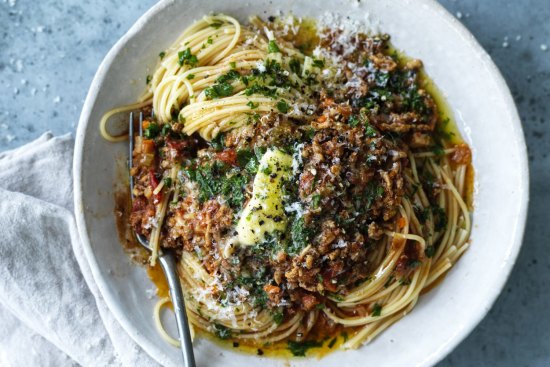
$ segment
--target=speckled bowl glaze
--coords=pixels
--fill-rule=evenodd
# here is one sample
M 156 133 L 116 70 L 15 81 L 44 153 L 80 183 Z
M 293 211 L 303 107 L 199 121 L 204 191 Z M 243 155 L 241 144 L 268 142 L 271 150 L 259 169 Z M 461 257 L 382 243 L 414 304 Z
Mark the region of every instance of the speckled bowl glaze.
M 445 96 L 463 135 L 472 148 L 475 173 L 475 193 L 471 247 L 438 287 L 422 297 L 413 311 L 369 344 L 357 350 L 335 352 L 322 359 L 297 359 L 289 361 L 292 366 L 427 366 L 437 363 L 468 335 L 486 314 L 499 294 L 512 268 L 521 245 L 528 201 L 528 168 L 524 138 L 517 112 L 505 82 L 490 58 L 466 29 L 437 3 L 429 0 L 373 0 L 365 1 L 337 0 L 322 2 L 281 0 L 277 1 L 229 1 L 204 0 L 191 2 L 161 1 L 139 19 L 111 50 L 100 65 L 89 91 L 79 122 L 74 161 L 75 212 L 80 236 L 95 279 L 111 311 L 131 337 L 162 365 L 175 366 L 181 362 L 179 351 L 166 343 L 157 335 L 151 314 L 155 300 L 147 297 L 146 290 L 153 287 L 144 270 L 131 263 L 118 243 L 113 212 L 113 191 L 119 179 L 115 161 L 126 158 L 126 143 L 110 144 L 99 135 L 98 124 L 103 113 L 113 107 L 133 102 L 143 91 L 145 75 L 154 67 L 159 52 L 165 48 L 194 20 L 209 12 L 223 12 L 244 20 L 251 14 L 268 15 L 290 11 L 299 16 L 319 17 L 327 12 L 376 25 L 378 29 L 391 35 L 393 44 L 410 56 L 422 59 L 426 70 Z M 252 366 L 261 363 L 265 366 L 284 365 L 284 361 L 241 354 L 220 348 L 205 339 L 195 343 L 198 366 Z

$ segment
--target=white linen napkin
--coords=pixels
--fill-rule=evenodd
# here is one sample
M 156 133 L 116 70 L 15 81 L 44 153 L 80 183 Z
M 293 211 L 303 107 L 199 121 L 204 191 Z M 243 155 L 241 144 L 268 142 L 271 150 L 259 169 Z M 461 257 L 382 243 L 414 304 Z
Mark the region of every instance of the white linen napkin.
M 72 173 L 73 140 L 70 135 L 55 138 L 49 132 L 33 142 L 11 151 L 0 154 L 0 366 L 154 366 L 158 365 L 128 336 L 109 311 L 93 279 L 79 240 L 73 216 Z

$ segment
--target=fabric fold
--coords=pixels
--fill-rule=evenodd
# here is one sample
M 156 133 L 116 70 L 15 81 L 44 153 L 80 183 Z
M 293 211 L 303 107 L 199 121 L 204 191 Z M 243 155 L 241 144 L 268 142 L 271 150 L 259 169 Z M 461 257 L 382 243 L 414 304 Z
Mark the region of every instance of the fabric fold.
M 109 311 L 94 281 L 77 233 L 73 215 L 72 162 L 74 141 L 71 136 L 54 137 L 49 132 L 33 142 L 11 151 L 0 153 L 0 227 L 2 231 L 0 238 L 0 308 L 0 365 L 14 366 L 33 365 L 64 366 L 80 365 L 87 366 L 152 366 L 157 365 L 127 334 Z

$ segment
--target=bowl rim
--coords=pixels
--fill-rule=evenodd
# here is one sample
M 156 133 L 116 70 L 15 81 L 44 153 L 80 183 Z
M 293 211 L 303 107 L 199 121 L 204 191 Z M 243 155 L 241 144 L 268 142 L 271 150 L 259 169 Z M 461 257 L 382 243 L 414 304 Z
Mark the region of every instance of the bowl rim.
M 517 108 L 504 78 L 491 58 L 467 28 L 435 0 L 416 0 L 419 5 L 429 8 L 447 21 L 448 25 L 461 35 L 483 62 L 494 79 L 497 89 L 502 92 L 503 101 L 507 107 L 516 141 L 521 165 L 519 169 L 521 175 L 518 199 L 519 207 L 511 249 L 500 270 L 502 275 L 491 290 L 487 291 L 483 307 L 470 318 L 470 322 L 453 335 L 446 344 L 420 363 L 420 366 L 435 365 L 456 348 L 476 327 L 487 314 L 495 303 L 510 275 L 522 245 L 526 222 L 529 199 L 529 169 L 526 142 Z M 141 16 L 131 27 L 112 47 L 104 58 L 95 74 L 83 105 L 76 133 L 73 161 L 74 209 L 77 229 L 85 256 L 90 266 L 93 278 L 109 309 L 122 327 L 139 346 L 154 359 L 161 364 L 165 362 L 155 346 L 129 320 L 122 309 L 108 290 L 107 281 L 99 274 L 99 265 L 93 252 L 84 214 L 82 183 L 82 165 L 84 154 L 84 144 L 85 136 L 94 104 L 109 69 L 124 47 L 138 35 L 144 25 L 157 14 L 176 1 L 172 0 L 161 0 Z

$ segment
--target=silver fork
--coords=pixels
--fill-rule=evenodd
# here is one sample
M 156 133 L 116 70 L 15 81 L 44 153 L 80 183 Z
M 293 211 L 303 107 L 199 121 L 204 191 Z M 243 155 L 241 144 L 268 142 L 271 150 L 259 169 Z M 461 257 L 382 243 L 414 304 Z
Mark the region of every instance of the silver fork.
M 195 362 L 192 342 L 188 322 L 180 280 L 177 271 L 175 253 L 171 250 L 160 250 L 158 258 L 166 278 L 169 288 L 169 292 L 174 309 L 184 365 L 186 367 L 196 367 Z M 133 124 L 134 113 L 131 111 L 129 121 L 129 157 L 128 164 L 129 172 L 133 166 L 134 136 L 134 122 Z M 152 252 L 152 248 L 150 247 L 147 239 L 142 234 L 134 233 L 140 245 L 150 252 Z M 139 136 L 143 138 L 143 112 L 139 113 Z M 132 203 L 134 199 L 133 188 L 134 190 L 134 178 L 130 173 L 130 190 Z

